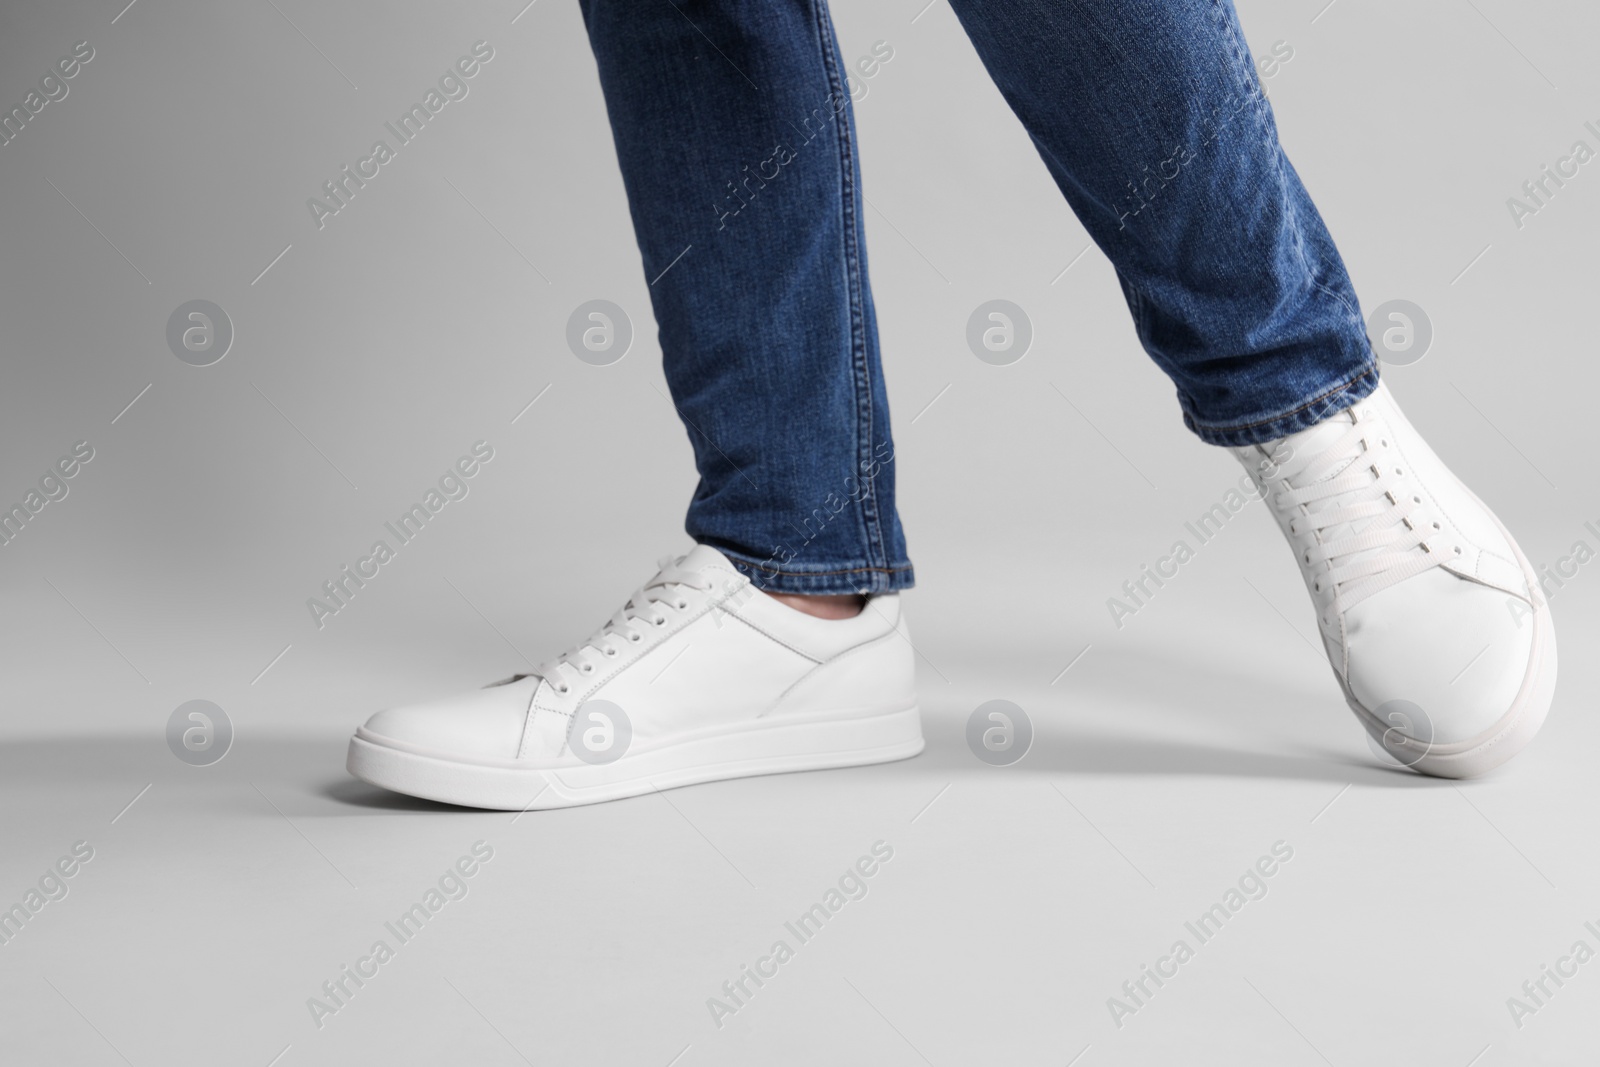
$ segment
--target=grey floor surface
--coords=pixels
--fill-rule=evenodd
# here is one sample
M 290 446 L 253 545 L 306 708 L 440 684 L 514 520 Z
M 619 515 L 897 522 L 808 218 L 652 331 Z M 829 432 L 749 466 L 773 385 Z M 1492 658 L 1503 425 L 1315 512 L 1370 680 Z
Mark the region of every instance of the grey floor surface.
M 481 813 L 390 795 L 345 776 L 342 732 L 240 733 L 226 758 L 206 768 L 180 764 L 157 735 L 22 738 L 0 747 L 0 800 L 8 822 L 0 885 L 9 904 L 81 841 L 94 853 L 0 952 L 0 1062 L 96 1064 L 680 1064 L 1438 1064 L 1452 1067 L 1593 1062 L 1600 965 L 1580 966 L 1530 1015 L 1507 1006 L 1579 942 L 1600 946 L 1600 866 L 1581 831 L 1595 812 L 1593 670 L 1572 655 L 1551 725 L 1521 760 L 1486 781 L 1456 784 L 1377 767 L 1330 681 L 1288 630 L 1264 629 L 1259 663 L 1215 637 L 1174 655 L 1150 636 L 1122 650 L 1092 647 L 1055 682 L 1008 689 L 1037 729 L 1028 755 L 1008 768 L 980 764 L 964 742 L 966 714 L 996 691 L 968 691 L 924 670 L 928 751 L 893 766 L 738 780 L 564 812 Z M 1124 991 L 1181 940 L 1194 951 L 1162 985 Z M 359 965 L 373 975 L 335 1001 L 323 991 L 381 942 L 393 957 Z M 1238 909 L 1203 941 L 1190 926 L 1218 902 Z M 416 903 L 437 907 L 420 932 L 392 926 Z M 819 931 L 793 924 L 817 903 L 836 907 Z M 848 872 L 875 849 L 893 854 L 855 881 Z M 477 848 L 472 877 L 439 880 Z M 1247 875 L 1277 849 L 1270 879 Z

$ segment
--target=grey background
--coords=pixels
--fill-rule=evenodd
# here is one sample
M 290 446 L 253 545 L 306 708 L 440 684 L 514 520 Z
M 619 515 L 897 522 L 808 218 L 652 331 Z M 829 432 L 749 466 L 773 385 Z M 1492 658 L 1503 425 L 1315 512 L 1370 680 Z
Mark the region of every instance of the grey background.
M 688 443 L 669 403 L 598 84 L 575 4 L 205 2 L 7 4 L 0 18 L 0 106 L 11 108 L 80 39 L 97 55 L 0 155 L 1 502 L 12 503 L 81 438 L 97 455 L 0 556 L 0 782 L 5 810 L 0 899 L 10 903 L 78 838 L 97 856 L 0 956 L 0 1044 L 7 1062 L 115 1063 L 572 1062 L 1192 1063 L 1576 1063 L 1594 1043 L 1600 973 L 1591 963 L 1518 1031 L 1504 1002 L 1600 919 L 1600 867 L 1592 855 L 1594 566 L 1557 593 L 1563 683 L 1545 735 L 1503 775 L 1461 788 L 1377 770 L 1323 663 L 1295 569 L 1263 514 L 1242 514 L 1120 631 L 1104 603 L 1235 482 L 1237 465 L 1181 428 L 1170 386 L 1139 350 L 1107 262 L 1087 241 L 941 0 L 841 1 L 833 9 L 847 60 L 886 40 L 895 51 L 858 104 L 873 275 L 896 425 L 901 507 L 921 585 L 910 595 L 930 751 L 889 768 L 733 782 L 561 814 L 485 815 L 386 798 L 343 777 L 343 737 L 373 709 L 502 678 L 589 632 L 672 550 L 694 480 Z M 1425 308 L 1436 334 L 1426 359 L 1385 375 L 1415 423 L 1513 528 L 1536 565 L 1554 562 L 1600 518 L 1590 441 L 1598 162 L 1518 230 L 1505 201 L 1600 119 L 1595 11 L 1579 2 L 1242 3 L 1254 53 L 1285 40 L 1295 54 L 1267 83 L 1288 149 L 1341 246 L 1366 308 L 1404 298 Z M 320 1031 L 303 1004 L 479 837 L 498 850 L 471 889 Z M 1265 901 L 1253 904 L 1120 1031 L 1104 1004 L 1278 838 L 1296 847 Z M 704 1003 L 879 838 L 897 858 L 724 1029 L 713 1028 Z M 479 38 L 497 51 L 469 88 L 320 232 L 304 205 Z M 304 604 L 480 438 L 497 454 L 456 501 L 320 631 Z M 999 697 L 1029 709 L 1034 749 L 1009 769 L 980 765 L 961 739 L 971 709 Z M 234 751 L 210 768 L 184 766 L 164 746 L 167 716 L 190 699 L 214 700 L 233 719 Z M 165 345 L 167 316 L 191 299 L 214 300 L 233 320 L 233 349 L 213 367 L 186 366 Z M 967 316 L 992 298 L 1018 303 L 1033 321 L 1032 351 L 1014 366 L 987 366 L 966 348 Z M 590 367 L 566 349 L 567 316 L 593 298 L 627 309 L 636 340 L 619 364 Z

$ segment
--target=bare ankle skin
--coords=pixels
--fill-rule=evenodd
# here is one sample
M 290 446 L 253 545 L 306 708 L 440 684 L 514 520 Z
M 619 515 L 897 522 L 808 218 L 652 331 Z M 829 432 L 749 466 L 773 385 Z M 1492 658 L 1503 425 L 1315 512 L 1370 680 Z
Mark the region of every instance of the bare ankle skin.
M 826 620 L 837 620 L 855 617 L 864 609 L 866 597 L 856 594 L 834 595 L 803 595 L 767 592 L 768 596 L 786 606 L 809 615 Z

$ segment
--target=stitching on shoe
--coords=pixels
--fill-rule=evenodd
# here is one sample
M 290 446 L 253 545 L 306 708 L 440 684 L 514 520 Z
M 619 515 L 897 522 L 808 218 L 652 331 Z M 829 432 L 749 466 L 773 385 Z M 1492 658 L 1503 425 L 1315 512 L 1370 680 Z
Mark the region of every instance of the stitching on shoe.
M 757 714 L 756 718 L 762 718 L 779 708 L 794 690 L 816 675 L 825 668 L 836 664 L 854 653 L 874 647 L 892 637 L 898 636 L 898 629 L 892 628 L 884 634 L 849 648 L 826 660 L 816 662 L 813 668 L 792 683 L 765 708 Z
M 525 758 L 534 719 L 538 712 L 543 711 L 559 715 L 568 720 L 568 735 L 576 708 L 581 705 L 588 696 L 632 666 L 640 663 L 665 644 L 667 639 L 686 629 L 717 605 L 714 601 L 704 605 L 679 625 L 670 628 L 664 638 L 642 652 L 638 657 L 618 665 L 592 682 L 574 701 L 572 710 L 564 711 L 558 708 L 536 704 L 538 692 L 550 680 L 541 678 L 540 685 L 535 687 L 525 719 L 522 738 L 518 750 L 518 758 Z
M 592 694 L 630 668 L 640 665 L 651 655 L 657 652 L 671 638 L 686 630 L 718 607 L 722 607 L 725 615 L 742 623 L 777 644 L 814 663 L 820 662 L 810 655 L 775 637 L 723 606 L 731 597 L 718 600 L 713 596 L 678 624 L 669 627 L 668 633 L 634 658 L 618 665 L 596 679 L 576 697 L 571 710 L 536 704 L 539 688 L 550 682 L 542 678 L 540 686 L 536 686 L 525 719 L 522 738 L 518 751 L 518 758 L 525 758 L 535 716 L 541 711 L 559 715 L 567 720 L 568 734 L 577 708 Z
M 516 752 L 516 758 L 520 759 L 524 757 L 533 721 L 538 709 L 536 702 L 540 688 L 547 682 L 540 677 L 530 693 L 528 705 L 525 709 L 523 726 Z
M 725 612 L 729 617 L 742 623 L 755 632 L 809 661 L 816 665 L 824 662 L 766 631 L 742 616 L 731 612 Z
M 699 607 L 685 617 L 681 616 L 682 621 L 674 625 L 669 625 L 665 634 L 649 648 L 643 650 L 637 657 L 615 666 L 607 673 L 603 673 L 592 682 L 575 703 L 574 708 L 590 695 L 629 668 L 643 662 L 662 647 L 669 639 L 686 630 L 700 619 L 728 601 L 732 596 L 718 600 L 713 594 Z M 724 610 L 731 616 L 733 612 Z M 735 573 L 735 577 L 744 577 Z

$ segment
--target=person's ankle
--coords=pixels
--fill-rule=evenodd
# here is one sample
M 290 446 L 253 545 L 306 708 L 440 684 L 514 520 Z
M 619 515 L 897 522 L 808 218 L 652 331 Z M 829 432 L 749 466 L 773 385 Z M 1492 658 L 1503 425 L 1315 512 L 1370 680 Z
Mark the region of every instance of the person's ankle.
M 831 595 L 804 595 L 764 591 L 767 596 L 792 609 L 823 620 L 840 620 L 856 617 L 864 608 L 867 600 L 865 596 L 857 594 Z

